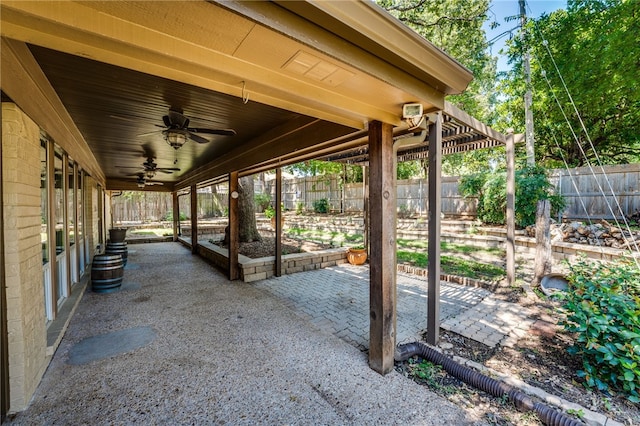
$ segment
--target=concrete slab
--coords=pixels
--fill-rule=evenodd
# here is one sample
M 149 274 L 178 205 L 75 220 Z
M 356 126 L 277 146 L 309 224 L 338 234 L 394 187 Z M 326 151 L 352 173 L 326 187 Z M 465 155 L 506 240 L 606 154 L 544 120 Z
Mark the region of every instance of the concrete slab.
M 366 354 L 332 334 L 323 331 L 265 291 L 241 282 L 229 282 L 223 275 L 178 243 L 156 243 L 138 246 L 131 260 L 141 266 L 138 270 L 125 271 L 126 279 L 142 284 L 138 290 L 116 292 L 108 294 L 85 293 L 28 409 L 7 422 L 16 425 L 51 424 L 158 424 L 309 425 L 404 424 L 421 425 L 482 424 L 478 418 L 395 372 L 382 376 L 368 368 Z M 86 363 L 69 364 L 75 346 L 86 339 L 124 330 L 146 327 L 153 329 L 157 337 L 149 343 L 134 350 Z M 351 306 L 350 298 L 345 295 L 340 301 Z

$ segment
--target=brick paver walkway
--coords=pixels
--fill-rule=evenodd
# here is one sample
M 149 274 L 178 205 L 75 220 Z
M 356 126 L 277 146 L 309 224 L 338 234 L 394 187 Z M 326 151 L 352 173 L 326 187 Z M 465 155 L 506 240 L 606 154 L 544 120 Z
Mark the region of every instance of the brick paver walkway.
M 302 315 L 321 329 L 333 334 L 361 349 L 368 349 L 369 335 L 369 268 L 365 266 L 353 266 L 346 264 L 325 269 L 276 277 L 250 284 L 274 295 L 289 307 Z M 511 344 L 525 333 L 533 322 L 529 317 L 529 312 L 518 305 L 495 299 L 489 290 L 441 282 L 441 324 L 443 328 L 493 347 L 498 344 Z M 398 273 L 397 286 L 397 344 L 418 340 L 427 327 L 427 283 L 425 278 Z

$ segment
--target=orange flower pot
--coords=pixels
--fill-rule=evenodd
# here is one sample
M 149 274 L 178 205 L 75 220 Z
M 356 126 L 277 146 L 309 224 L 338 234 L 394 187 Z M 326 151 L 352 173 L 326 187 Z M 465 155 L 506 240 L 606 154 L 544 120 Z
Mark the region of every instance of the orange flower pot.
M 367 259 L 367 253 L 365 249 L 358 249 L 350 248 L 347 253 L 347 259 L 350 264 L 355 265 L 361 265 L 365 263 Z

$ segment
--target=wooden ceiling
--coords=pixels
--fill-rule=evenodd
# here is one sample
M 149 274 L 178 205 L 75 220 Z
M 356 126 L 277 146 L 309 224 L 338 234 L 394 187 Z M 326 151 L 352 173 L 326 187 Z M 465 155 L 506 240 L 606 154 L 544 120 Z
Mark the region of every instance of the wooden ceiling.
M 167 188 L 184 177 L 186 173 L 206 165 L 228 152 L 242 147 L 273 129 L 291 122 L 314 122 L 313 118 L 249 100 L 246 104 L 241 97 L 236 97 L 163 78 L 36 46 L 28 46 L 105 172 L 108 181 L 114 185 L 135 182 L 134 174 L 144 169 L 142 164 L 149 157 L 153 157 L 159 168 L 180 168 L 172 174 L 157 173 L 153 180 L 164 182 Z M 177 151 L 168 145 L 162 134 L 164 126 L 162 118 L 171 109 L 180 109 L 190 120 L 189 126 L 197 128 L 233 129 L 238 133 L 234 136 L 204 135 L 211 143 L 201 144 L 189 141 Z M 345 126 L 324 123 L 338 136 L 355 131 Z

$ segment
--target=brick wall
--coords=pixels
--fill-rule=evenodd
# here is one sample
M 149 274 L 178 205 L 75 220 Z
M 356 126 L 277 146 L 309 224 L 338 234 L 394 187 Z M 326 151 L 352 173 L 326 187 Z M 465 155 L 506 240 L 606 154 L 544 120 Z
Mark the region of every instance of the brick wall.
M 19 411 L 26 407 L 46 368 L 48 360 L 46 354 L 46 334 L 40 234 L 41 213 L 40 198 L 40 129 L 14 103 L 2 103 L 2 134 L 4 226 L 7 297 L 7 313 L 9 341 L 10 412 Z

